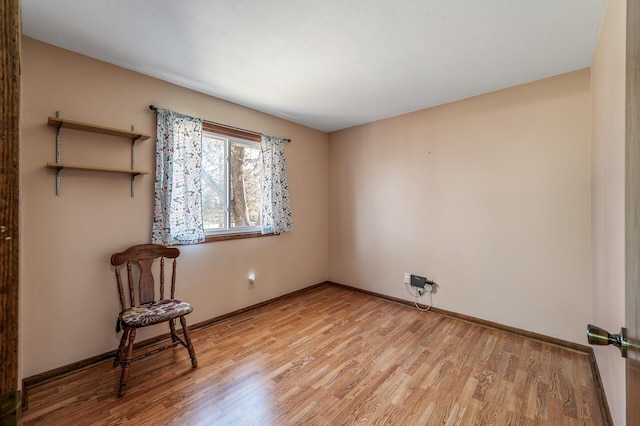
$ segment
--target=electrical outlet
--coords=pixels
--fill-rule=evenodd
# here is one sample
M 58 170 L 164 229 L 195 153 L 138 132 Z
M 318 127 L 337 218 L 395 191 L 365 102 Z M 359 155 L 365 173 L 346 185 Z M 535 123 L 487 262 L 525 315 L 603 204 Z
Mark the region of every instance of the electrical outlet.
M 255 274 L 251 273 L 248 278 L 249 280 L 249 288 L 252 289 L 255 287 Z
M 411 274 L 407 272 L 405 272 L 404 275 L 404 284 L 408 284 L 407 285 L 411 283 Z

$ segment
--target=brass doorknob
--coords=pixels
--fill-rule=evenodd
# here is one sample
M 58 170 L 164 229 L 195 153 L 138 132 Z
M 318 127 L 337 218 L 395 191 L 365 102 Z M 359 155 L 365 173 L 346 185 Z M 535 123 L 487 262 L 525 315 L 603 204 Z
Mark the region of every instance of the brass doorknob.
M 614 345 L 620 349 L 622 357 L 627 357 L 627 349 L 628 343 L 625 335 L 626 333 L 625 328 L 622 328 L 620 333 L 612 335 L 607 331 L 597 326 L 589 324 L 587 328 L 587 333 L 588 343 L 592 345 Z

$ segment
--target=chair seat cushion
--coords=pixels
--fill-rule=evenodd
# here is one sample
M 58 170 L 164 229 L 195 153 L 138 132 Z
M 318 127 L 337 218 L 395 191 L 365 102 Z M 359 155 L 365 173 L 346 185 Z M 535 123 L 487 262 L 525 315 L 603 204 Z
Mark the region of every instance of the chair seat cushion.
M 192 311 L 192 307 L 189 303 L 175 299 L 166 299 L 158 301 L 140 305 L 127 309 L 120 314 L 119 318 L 123 326 L 138 328 L 163 322 L 188 314 Z

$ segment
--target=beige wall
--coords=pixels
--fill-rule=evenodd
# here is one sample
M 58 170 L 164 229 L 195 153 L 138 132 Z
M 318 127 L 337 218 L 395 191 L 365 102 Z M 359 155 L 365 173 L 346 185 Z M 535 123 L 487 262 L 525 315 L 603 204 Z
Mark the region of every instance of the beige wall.
M 625 322 L 625 111 L 626 23 L 626 0 L 612 0 L 608 2 L 592 66 L 592 180 L 593 266 L 593 323 L 616 333 Z M 595 353 L 614 423 L 621 425 L 625 424 L 625 364 L 618 351 L 609 347 L 594 347 Z
M 23 95 L 22 102 L 21 187 L 22 251 L 21 314 L 21 371 L 25 377 L 115 349 L 118 343 L 114 321 L 119 310 L 114 276 L 108 260 L 112 253 L 133 244 L 150 242 L 153 195 L 153 175 L 136 178 L 136 198 L 130 198 L 129 177 L 119 175 L 63 172 L 61 197 L 55 197 L 55 173 L 45 168 L 45 163 L 55 161 L 55 129 L 46 125 L 47 118 L 59 110 L 64 118 L 128 129 L 132 123 L 141 132 L 155 133 L 155 116 L 146 108 L 151 104 L 214 121 L 293 139 L 286 147 L 291 198 L 295 224 L 292 232 L 280 236 L 231 241 L 182 247 L 179 296 L 193 303 L 195 311 L 190 316 L 190 324 L 201 321 L 324 281 L 328 273 L 328 138 L 326 134 L 30 39 L 24 38 L 22 44 Z M 130 164 L 129 142 L 109 139 L 96 135 L 62 130 L 62 161 L 128 168 Z M 137 144 L 137 168 L 154 169 L 154 138 Z M 249 291 L 247 277 L 250 270 L 256 273 L 256 288 Z M 138 334 L 143 338 L 166 331 L 158 328 Z
M 591 316 L 590 211 L 590 70 L 580 71 L 333 133 L 329 143 L 330 280 L 412 301 L 403 283 L 403 272 L 425 275 L 440 285 L 433 304 L 444 309 L 584 344 L 584 329 Z

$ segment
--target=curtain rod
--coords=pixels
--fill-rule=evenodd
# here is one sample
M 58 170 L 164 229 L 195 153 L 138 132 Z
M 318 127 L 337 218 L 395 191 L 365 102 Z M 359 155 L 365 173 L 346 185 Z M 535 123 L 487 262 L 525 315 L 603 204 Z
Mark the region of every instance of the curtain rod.
M 206 120 L 203 120 L 213 124 L 231 129 L 249 133 L 256 134 L 262 136 L 268 136 L 270 135 L 265 135 L 262 133 L 249 130 L 236 127 L 228 125 L 210 121 Z M 158 109 L 157 107 L 153 105 L 149 105 L 149 109 L 157 113 Z M 282 140 L 291 143 L 292 141 L 291 139 L 287 138 L 282 138 Z

